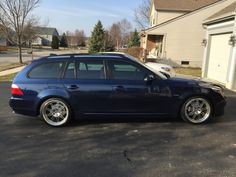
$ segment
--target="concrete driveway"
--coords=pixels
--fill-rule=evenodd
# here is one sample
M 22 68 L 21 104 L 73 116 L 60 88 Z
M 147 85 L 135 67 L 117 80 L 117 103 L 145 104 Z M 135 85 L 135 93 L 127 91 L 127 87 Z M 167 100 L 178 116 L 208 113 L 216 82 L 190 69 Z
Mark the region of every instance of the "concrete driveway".
M 26 177 L 43 176 L 57 177 L 61 176 L 98 177 L 188 177 L 236 177 L 236 94 L 231 92 L 227 92 L 228 99 L 228 103 L 225 116 L 215 119 L 208 124 L 196 126 L 185 123 L 178 119 L 159 119 L 148 117 L 87 117 L 86 120 L 76 122 L 70 126 L 63 128 L 52 128 L 48 126 L 40 119 L 14 115 L 8 106 L 10 83 L 0 83 L 0 153 L 0 176 Z

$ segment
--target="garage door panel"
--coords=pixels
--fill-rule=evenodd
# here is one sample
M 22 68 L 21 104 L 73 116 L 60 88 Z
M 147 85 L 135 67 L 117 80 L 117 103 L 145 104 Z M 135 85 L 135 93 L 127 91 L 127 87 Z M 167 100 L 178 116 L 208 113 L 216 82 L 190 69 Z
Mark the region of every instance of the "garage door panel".
M 222 83 L 226 83 L 227 73 L 228 65 L 230 54 L 231 47 L 228 42 L 230 38 L 231 34 L 232 33 L 230 33 L 226 34 L 212 35 L 211 38 L 209 54 L 208 76 L 208 78 L 216 80 Z

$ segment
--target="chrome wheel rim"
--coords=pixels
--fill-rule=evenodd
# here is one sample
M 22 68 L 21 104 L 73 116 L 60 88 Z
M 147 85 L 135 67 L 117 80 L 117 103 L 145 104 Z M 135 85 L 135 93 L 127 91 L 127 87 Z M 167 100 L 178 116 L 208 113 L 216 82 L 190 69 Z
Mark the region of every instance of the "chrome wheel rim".
M 43 109 L 43 117 L 45 121 L 49 124 L 53 126 L 59 126 L 64 124 L 68 120 L 69 114 L 69 110 L 66 104 L 59 100 L 50 100 L 45 103 Z
M 195 123 L 201 123 L 205 121 L 210 117 L 211 111 L 211 107 L 208 101 L 202 98 L 195 98 L 188 101 L 185 107 L 185 115 L 190 122 Z

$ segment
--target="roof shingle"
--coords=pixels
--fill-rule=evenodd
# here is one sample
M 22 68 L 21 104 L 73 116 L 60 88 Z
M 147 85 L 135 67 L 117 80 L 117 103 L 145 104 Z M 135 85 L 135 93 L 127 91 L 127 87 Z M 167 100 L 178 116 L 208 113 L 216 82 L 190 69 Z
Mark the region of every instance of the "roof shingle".
M 230 16 L 235 15 L 236 11 L 236 2 L 234 2 L 234 3 L 219 11 L 213 15 L 206 19 L 208 20 L 205 21 L 209 21 L 217 19 L 227 17 L 225 16 Z
M 53 35 L 56 30 L 57 32 L 56 28 L 44 27 L 34 27 L 34 31 L 35 30 L 37 34 L 42 35 Z
M 181 11 L 190 12 L 198 9 L 208 5 L 212 4 L 216 2 L 217 2 L 222 0 L 153 0 L 156 10 L 160 10 L 177 11 Z

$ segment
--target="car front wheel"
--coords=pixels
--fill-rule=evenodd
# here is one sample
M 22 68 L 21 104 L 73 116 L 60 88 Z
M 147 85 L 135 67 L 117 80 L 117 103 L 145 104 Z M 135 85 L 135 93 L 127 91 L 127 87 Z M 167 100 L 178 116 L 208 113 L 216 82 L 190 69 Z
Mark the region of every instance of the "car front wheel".
M 51 126 L 55 127 L 59 127 L 64 126 L 69 123 L 69 122 L 71 118 L 71 113 L 69 105 L 63 100 L 58 98 L 52 98 L 47 100 L 41 105 L 40 110 L 40 114 L 44 121 Z
M 211 116 L 212 110 L 211 104 L 210 103 L 207 99 L 200 97 L 195 97 L 188 99 L 183 105 L 181 111 L 181 115 L 182 119 L 188 122 L 195 124 L 200 124 L 205 122 L 209 120 Z

